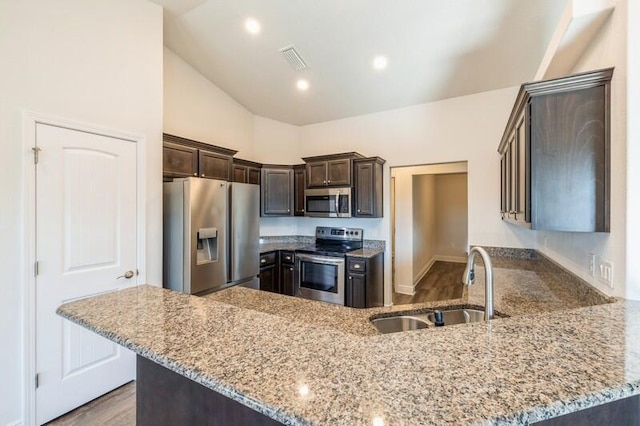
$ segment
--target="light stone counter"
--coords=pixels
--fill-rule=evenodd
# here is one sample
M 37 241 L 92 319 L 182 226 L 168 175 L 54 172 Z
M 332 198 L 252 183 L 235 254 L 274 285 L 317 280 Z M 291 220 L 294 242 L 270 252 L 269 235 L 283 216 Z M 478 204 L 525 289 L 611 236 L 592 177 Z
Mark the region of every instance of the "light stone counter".
M 553 417 L 640 393 L 640 303 L 627 301 L 579 307 L 608 300 L 595 292 L 578 288 L 572 277 L 566 278 L 551 265 L 511 260 L 494 262 L 496 282 L 496 309 L 512 317 L 480 323 L 381 335 L 369 324 L 369 317 L 407 309 L 428 310 L 429 304 L 359 310 L 236 287 L 205 297 L 193 297 L 145 285 L 60 306 L 59 314 L 164 366 L 285 424 L 370 425 L 379 417 L 388 425 L 457 424 L 522 424 Z M 457 300 L 432 305 L 483 304 L 482 269 L 477 269 L 478 283 Z

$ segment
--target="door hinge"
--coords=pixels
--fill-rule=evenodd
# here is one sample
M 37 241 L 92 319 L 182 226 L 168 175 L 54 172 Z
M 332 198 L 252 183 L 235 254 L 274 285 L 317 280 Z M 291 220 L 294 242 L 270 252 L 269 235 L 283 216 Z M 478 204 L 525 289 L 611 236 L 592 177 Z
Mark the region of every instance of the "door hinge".
M 39 387 L 40 379 L 39 380 L 40 374 L 38 373 L 36 373 L 35 378 L 35 388 L 37 389 Z
M 40 262 L 36 261 L 34 263 L 34 276 L 37 277 L 39 273 L 39 263 Z
M 32 150 L 34 154 L 34 164 L 37 164 L 39 159 L 39 153 L 41 150 L 41 148 L 37 147 L 33 147 Z

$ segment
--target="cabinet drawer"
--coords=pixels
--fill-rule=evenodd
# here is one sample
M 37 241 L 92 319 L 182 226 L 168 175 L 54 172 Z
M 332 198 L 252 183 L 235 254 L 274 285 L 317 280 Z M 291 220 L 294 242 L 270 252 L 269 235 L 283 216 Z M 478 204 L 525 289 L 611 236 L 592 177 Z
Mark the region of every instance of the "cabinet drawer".
M 292 264 L 296 261 L 295 260 L 294 252 L 288 251 L 281 251 L 281 263 L 286 264 Z
M 276 260 L 276 252 L 268 252 L 270 253 L 261 254 L 260 257 L 260 267 L 263 267 L 269 265 L 275 264 Z
M 349 258 L 348 261 L 348 271 L 351 272 L 360 272 L 362 273 L 366 271 L 366 260 L 364 259 L 357 259 Z

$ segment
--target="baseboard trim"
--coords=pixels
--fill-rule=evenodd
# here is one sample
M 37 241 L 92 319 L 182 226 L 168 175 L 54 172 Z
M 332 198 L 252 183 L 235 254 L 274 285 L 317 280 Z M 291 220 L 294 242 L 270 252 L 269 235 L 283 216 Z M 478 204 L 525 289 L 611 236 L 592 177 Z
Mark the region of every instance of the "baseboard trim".
M 426 275 L 437 260 L 437 256 L 433 256 L 418 275 L 414 280 L 412 287 L 415 288 L 422 278 Z
M 467 261 L 467 257 L 463 256 L 452 256 L 436 255 L 434 257 L 436 261 L 452 262 L 457 263 L 466 263 Z
M 397 285 L 395 291 L 397 293 L 408 295 L 412 296 L 415 295 L 415 287 L 412 285 Z

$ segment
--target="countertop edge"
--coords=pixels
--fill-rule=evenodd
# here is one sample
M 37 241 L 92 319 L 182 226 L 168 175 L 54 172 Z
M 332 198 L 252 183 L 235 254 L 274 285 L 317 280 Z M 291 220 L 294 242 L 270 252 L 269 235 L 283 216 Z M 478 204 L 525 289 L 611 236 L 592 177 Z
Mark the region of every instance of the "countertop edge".
M 110 333 L 99 327 L 94 326 L 73 315 L 67 313 L 62 310 L 65 306 L 64 304 L 56 309 L 56 314 L 105 338 L 130 350 L 136 354 L 156 363 L 169 370 L 189 379 L 262 414 L 284 424 L 298 426 L 309 426 L 314 424 L 294 414 L 286 412 L 279 408 L 271 406 L 257 399 L 250 398 L 238 391 L 232 386 L 223 384 L 219 381 L 180 364 L 180 362 L 172 360 L 170 358 L 144 348 L 126 339 L 124 339 L 114 333 Z

